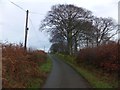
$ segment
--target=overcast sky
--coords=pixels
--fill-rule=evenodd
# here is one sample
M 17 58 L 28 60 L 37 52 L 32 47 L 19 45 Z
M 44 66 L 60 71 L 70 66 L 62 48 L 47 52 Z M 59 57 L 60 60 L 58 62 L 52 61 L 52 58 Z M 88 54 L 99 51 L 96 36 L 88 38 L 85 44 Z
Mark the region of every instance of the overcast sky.
M 48 48 L 49 50 L 51 44 L 49 42 L 49 36 L 48 34 L 44 32 L 40 32 L 39 29 L 40 23 L 41 25 L 41 19 L 42 21 L 49 10 L 50 10 L 52 5 L 59 4 L 73 4 L 79 7 L 82 7 L 87 9 L 93 12 L 93 14 L 99 17 L 111 17 L 115 19 L 117 22 L 118 16 L 118 1 L 120 0 L 0 0 L 0 34 L 3 33 L 2 34 L 2 39 L 0 35 L 0 40 L 4 41 L 3 42 L 7 41 L 13 43 L 17 43 L 21 42 L 24 43 L 25 21 L 26 13 L 27 12 L 23 11 L 28 9 L 30 12 L 34 12 L 33 13 L 29 13 L 29 20 L 28 43 L 27 47 L 32 47 L 34 48 L 41 49 L 43 50 L 45 46 L 45 50 L 48 51 Z M 16 6 L 10 2 L 11 1 L 23 8 L 24 10 L 21 9 Z

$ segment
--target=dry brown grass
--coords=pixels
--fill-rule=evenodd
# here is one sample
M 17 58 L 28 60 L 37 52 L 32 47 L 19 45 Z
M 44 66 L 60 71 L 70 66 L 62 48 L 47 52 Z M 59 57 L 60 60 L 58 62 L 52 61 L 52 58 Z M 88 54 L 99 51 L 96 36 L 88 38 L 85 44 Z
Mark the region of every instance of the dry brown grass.
M 29 84 L 31 77 L 32 79 L 35 78 L 41 78 L 41 79 L 45 77 L 45 75 L 39 70 L 39 66 L 40 64 L 45 62 L 46 56 L 46 54 L 42 51 L 25 51 L 22 44 L 18 45 L 14 44 L 2 44 L 2 84 L 3 88 L 25 88 L 31 86 Z

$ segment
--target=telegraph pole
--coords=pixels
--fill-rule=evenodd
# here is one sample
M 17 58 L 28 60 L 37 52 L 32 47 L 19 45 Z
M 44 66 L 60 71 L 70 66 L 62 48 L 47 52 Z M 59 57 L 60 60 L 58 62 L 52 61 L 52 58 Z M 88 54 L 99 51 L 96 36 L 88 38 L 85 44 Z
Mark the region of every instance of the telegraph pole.
M 24 48 L 26 51 L 27 47 L 27 40 L 28 28 L 29 30 L 28 25 L 28 15 L 29 11 L 27 9 L 26 14 L 26 19 L 25 32 L 25 37 Z
M 120 61 L 120 55 L 119 57 L 120 53 L 120 0 L 118 3 L 118 49 L 117 47 L 118 51 L 117 53 L 118 55 L 117 54 L 118 62 L 118 79 L 117 77 L 118 83 L 118 88 L 120 88 L 120 67 L 119 69 Z
M 45 50 L 45 45 L 44 47 L 44 52 Z

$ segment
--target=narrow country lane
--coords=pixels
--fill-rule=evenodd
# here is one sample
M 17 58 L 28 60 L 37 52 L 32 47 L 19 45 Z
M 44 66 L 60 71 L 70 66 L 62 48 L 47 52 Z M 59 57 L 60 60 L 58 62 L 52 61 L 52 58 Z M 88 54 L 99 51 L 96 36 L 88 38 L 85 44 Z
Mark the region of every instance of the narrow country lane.
M 45 88 L 90 88 L 90 86 L 87 81 L 83 79 L 80 75 L 77 75 L 79 74 L 75 72 L 74 69 L 73 69 L 68 65 L 61 60 L 60 60 L 56 57 L 52 55 L 49 55 L 49 56 L 51 59 L 53 63 L 52 71 L 51 72 L 44 86 L 42 87 Z

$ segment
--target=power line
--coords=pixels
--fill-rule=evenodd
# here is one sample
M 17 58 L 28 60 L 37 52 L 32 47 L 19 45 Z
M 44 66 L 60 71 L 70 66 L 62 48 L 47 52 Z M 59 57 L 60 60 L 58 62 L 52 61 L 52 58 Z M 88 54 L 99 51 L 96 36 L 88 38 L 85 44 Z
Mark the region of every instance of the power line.
M 8 1 L 19 8 L 24 11 L 27 11 L 24 9 L 20 6 L 13 2 L 9 0 Z
M 20 9 L 26 12 L 26 10 L 19 5 L 9 0 L 8 0 L 9 2 L 16 6 Z M 34 12 L 30 11 L 29 13 L 34 14 L 43 15 L 45 15 L 38 12 Z
M 29 21 L 30 21 L 33 28 L 35 32 L 36 37 L 39 42 L 40 42 L 42 41 L 38 38 L 40 38 L 37 33 L 32 21 L 30 17 L 29 16 Z M 45 46 L 44 44 L 43 50 L 45 51 Z
M 26 12 L 26 10 L 17 4 L 9 0 L 8 1 L 20 9 Z M 42 42 L 39 40 L 38 34 L 37 36 L 36 30 L 31 19 L 30 20 L 30 16 L 29 19 L 34 30 L 38 40 L 38 41 Z M 37 12 L 32 12 L 30 11 L 29 13 L 41 15 L 45 15 Z M 45 50 L 45 47 L 44 48 Z
M 30 13 L 34 14 L 43 15 L 45 15 L 37 12 L 34 12 L 30 11 Z
M 32 21 L 30 17 L 29 18 L 29 19 L 34 30 L 35 30 L 35 28 Z
M 39 39 L 39 37 L 34 26 L 32 21 L 30 17 L 29 18 L 29 19 L 34 30 L 36 35 L 37 39 Z M 40 39 L 39 41 L 41 42 Z
M 30 21 L 33 28 L 35 32 L 36 38 L 37 38 L 39 42 L 41 42 L 40 38 L 37 33 L 34 25 L 33 24 L 33 23 L 30 17 L 29 16 L 29 21 Z M 44 44 L 43 50 L 45 51 L 46 49 L 44 48 L 46 48 Z

